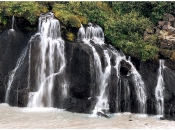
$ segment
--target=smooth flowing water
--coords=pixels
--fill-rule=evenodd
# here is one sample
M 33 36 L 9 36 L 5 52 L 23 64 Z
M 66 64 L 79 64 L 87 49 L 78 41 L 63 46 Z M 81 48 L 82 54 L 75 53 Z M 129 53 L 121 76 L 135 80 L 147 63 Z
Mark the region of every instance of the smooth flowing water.
M 64 71 L 66 65 L 65 61 L 66 62 L 64 54 L 64 42 L 61 38 L 60 28 L 60 24 L 58 20 L 54 19 L 54 15 L 53 13 L 50 13 L 46 14 L 41 14 L 39 20 L 39 32 L 41 39 L 40 45 L 39 43 L 40 48 L 37 65 L 36 68 L 37 76 L 37 80 L 36 78 L 37 84 L 36 84 L 38 91 L 36 92 L 31 92 L 29 96 L 29 100 L 28 107 L 51 107 L 53 106 L 52 95 L 52 90 L 54 85 L 55 77 L 59 75 Z M 60 81 L 60 84 L 62 84 L 63 91 L 63 95 L 66 95 L 67 85 L 66 81 L 64 80 L 65 81 Z
M 9 98 L 10 94 L 11 86 L 13 82 L 14 77 L 16 73 L 16 72 L 23 63 L 25 57 L 27 53 L 27 50 L 29 49 L 25 48 L 24 49 L 21 54 L 16 64 L 16 65 L 15 69 L 12 70 L 9 75 L 9 79 L 8 80 L 6 93 L 5 98 L 5 102 L 8 103 L 9 103 Z
M 120 54 L 117 50 L 113 51 L 107 49 L 106 51 L 103 47 L 105 45 L 104 40 L 104 34 L 102 28 L 97 25 L 93 25 L 90 22 L 86 28 L 81 25 L 81 26 L 78 32 L 78 40 L 90 46 L 92 49 L 94 57 L 94 62 L 96 69 L 96 77 L 97 85 L 100 90 L 100 93 L 99 93 L 97 102 L 93 111 L 93 112 L 92 116 L 96 116 L 97 112 L 101 112 L 102 114 L 104 109 L 106 113 L 109 110 L 108 97 L 109 96 L 106 91 L 108 91 L 106 89 L 108 85 L 111 72 L 111 68 L 110 53 L 114 53 L 112 54 L 115 55 L 115 65 L 114 67 L 116 71 L 118 79 L 117 78 L 118 85 L 119 83 L 118 87 L 116 87 L 118 93 L 117 94 L 116 100 L 117 106 L 116 104 L 117 110 L 118 111 L 119 111 L 120 101 L 120 96 L 119 98 L 121 86 L 120 79 L 120 75 L 119 71 L 120 67 L 120 62 L 121 60 L 125 60 L 127 62 L 131 65 L 131 69 L 132 79 L 133 79 L 136 92 L 138 101 L 139 101 L 139 112 L 141 113 L 145 113 L 146 105 L 146 94 L 145 85 L 140 75 L 130 60 L 126 60 L 126 58 L 125 56 Z M 106 65 L 103 72 L 102 69 L 103 71 L 102 65 L 99 54 L 97 52 L 95 46 L 90 42 L 92 42 L 97 45 L 103 49 L 104 56 L 106 64 Z M 130 94 L 129 93 L 129 86 L 126 81 L 125 85 L 126 89 L 127 87 L 126 92 L 127 90 L 126 95 Z
M 137 96 L 139 103 L 139 109 L 140 113 L 145 113 L 146 111 L 146 97 L 147 99 L 146 92 L 146 87 L 143 81 L 141 76 L 136 69 L 132 63 L 128 60 L 128 61 L 130 64 L 132 68 L 131 67 L 131 72 L 134 83 Z
M 60 128 L 65 129 L 63 128 L 76 129 L 80 128 L 83 129 L 92 129 L 90 128 L 96 129 L 100 129 L 104 128 L 109 129 L 109 128 L 116 129 L 138 129 L 136 128 L 143 129 L 174 129 L 175 127 L 175 122 L 173 121 L 164 120 L 160 120 L 155 116 L 150 116 L 137 114 L 125 113 L 121 113 L 115 114 L 110 118 L 109 119 L 102 117 L 98 117 L 94 118 L 90 117 L 86 114 L 73 113 L 58 109 L 52 108 L 26 108 L 10 107 L 9 105 L 5 104 L 0 104 L 0 127 L 1 129 L 8 128 L 21 128 L 25 129 L 30 128 L 30 129 L 35 128 L 41 129 L 48 128 L 52 129 L 55 128 Z
M 164 60 L 159 60 L 159 65 L 158 76 L 157 85 L 155 91 L 155 95 L 156 99 L 157 103 L 156 101 L 157 113 L 158 115 L 163 116 L 164 112 L 164 97 L 163 93 L 164 87 L 164 82 L 162 74 L 163 76 L 163 69 L 165 68 L 164 64 Z
M 14 15 L 13 14 L 12 21 L 12 29 L 11 27 L 10 31 L 14 31 L 15 19 Z
M 102 28 L 97 25 L 96 26 L 92 26 L 92 25 L 90 22 L 86 28 L 86 30 L 82 25 L 80 28 L 78 34 L 78 40 L 81 40 L 86 44 L 91 47 L 92 51 L 93 51 L 94 59 L 94 64 L 96 68 L 95 70 L 96 72 L 96 76 L 97 86 L 100 90 L 98 97 L 97 102 L 93 111 L 93 114 L 90 116 L 96 116 L 99 111 L 103 113 L 102 110 L 108 110 L 109 108 L 108 100 L 108 96 L 105 91 L 108 84 L 109 76 L 110 76 L 111 68 L 110 59 L 108 50 L 103 50 L 105 61 L 107 63 L 106 66 L 103 71 L 102 65 L 100 57 L 95 48 L 90 42 L 91 39 L 95 44 L 102 46 L 100 45 L 104 44 L 104 36 Z

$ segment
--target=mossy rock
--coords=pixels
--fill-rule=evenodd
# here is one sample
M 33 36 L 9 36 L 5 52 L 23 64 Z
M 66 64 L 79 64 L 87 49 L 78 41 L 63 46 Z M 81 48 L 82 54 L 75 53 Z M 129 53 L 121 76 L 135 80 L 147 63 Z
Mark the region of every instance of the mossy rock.
M 171 58 L 169 59 L 174 60 L 175 60 L 175 51 L 172 51 Z
M 159 51 L 162 56 L 164 56 L 164 58 L 170 58 L 170 60 L 173 55 L 172 54 L 173 51 L 168 50 L 164 49 L 160 49 Z
M 75 38 L 75 35 L 73 33 L 69 32 L 67 33 L 66 34 L 66 39 L 69 41 L 73 42 Z

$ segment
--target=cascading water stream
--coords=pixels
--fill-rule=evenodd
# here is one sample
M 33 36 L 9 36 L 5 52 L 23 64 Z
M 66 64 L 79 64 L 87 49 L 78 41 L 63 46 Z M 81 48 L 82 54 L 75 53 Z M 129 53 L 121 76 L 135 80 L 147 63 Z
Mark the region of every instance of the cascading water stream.
M 109 111 L 108 96 L 105 92 L 111 72 L 111 65 L 110 60 L 109 51 L 103 49 L 104 53 L 105 60 L 107 64 L 104 70 L 104 73 L 102 70 L 101 61 L 99 56 L 93 45 L 91 45 L 90 40 L 99 45 L 102 47 L 105 43 L 104 42 L 104 36 L 103 31 L 98 25 L 94 26 L 90 23 L 89 24 L 85 29 L 82 25 L 80 28 L 78 34 L 78 40 L 82 40 L 85 44 L 89 45 L 92 49 L 94 57 L 96 69 L 96 75 L 97 73 L 96 81 L 98 81 L 98 88 L 100 89 L 100 93 L 97 100 L 95 107 L 91 116 L 96 116 L 98 111 L 99 112 L 104 113 L 103 111 L 106 110 L 106 113 L 108 109 Z M 111 51 L 115 57 L 116 57 L 115 62 L 116 63 L 114 67 L 117 73 L 118 81 L 119 84 L 120 82 L 120 70 L 119 72 L 120 66 L 120 61 L 123 60 L 124 60 L 130 64 L 131 66 L 132 79 L 134 80 L 135 84 L 134 83 L 135 87 L 137 96 L 139 103 L 139 112 L 141 113 L 145 113 L 146 105 L 146 94 L 145 85 L 140 75 L 137 71 L 134 66 L 130 61 L 131 60 L 126 60 L 125 56 L 123 56 L 117 51 Z M 119 111 L 119 98 L 117 94 L 117 108 L 118 110 L 116 111 Z
M 12 28 L 9 30 L 14 31 L 15 18 L 13 14 L 12 21 Z
M 120 81 L 121 83 L 120 78 L 120 63 L 121 61 L 126 59 L 126 57 L 125 56 L 121 56 L 120 52 L 119 54 L 118 51 L 112 51 L 112 52 L 115 57 L 115 64 L 114 68 L 116 72 L 117 76 L 117 82 L 118 86 L 116 87 L 117 91 L 116 100 L 116 111 L 119 112 L 120 110 L 119 111 L 120 101 L 120 91 L 119 91 L 121 87 L 121 85 Z
M 8 81 L 7 86 L 7 88 L 5 98 L 5 102 L 8 103 L 9 103 L 9 98 L 10 94 L 11 86 L 13 82 L 15 74 L 16 74 L 16 72 L 23 63 L 25 57 L 27 53 L 27 50 L 29 49 L 25 48 L 24 49 L 21 54 L 16 64 L 15 70 L 14 68 L 11 72 L 10 72 Z
M 138 72 L 134 66 L 130 61 L 129 59 L 128 62 L 131 66 L 131 70 L 132 78 L 133 79 L 136 92 L 139 103 L 139 112 L 144 114 L 145 112 L 146 114 L 146 98 L 147 100 L 145 85 L 142 79 L 140 74 Z
M 96 69 L 96 79 L 98 88 L 100 88 L 100 93 L 97 100 L 98 100 L 92 114 L 93 116 L 97 116 L 96 115 L 98 111 L 107 110 L 109 109 L 108 101 L 108 97 L 105 93 L 105 90 L 108 84 L 108 80 L 110 73 L 111 70 L 110 59 L 109 55 L 108 50 L 103 50 L 104 54 L 105 60 L 107 64 L 103 73 L 102 68 L 100 57 L 96 50 L 94 46 L 90 44 L 90 40 L 91 40 L 96 44 L 102 45 L 98 42 L 104 44 L 104 35 L 102 29 L 98 26 L 93 27 L 91 23 L 89 23 L 90 27 L 89 25 L 86 29 L 86 32 L 83 26 L 80 27 L 78 34 L 78 39 L 83 41 L 83 42 L 91 47 L 93 52 L 94 58 L 94 62 Z
M 91 40 L 95 43 L 100 45 L 104 44 L 104 34 L 102 28 L 97 25 L 93 26 L 92 23 L 88 23 L 88 27 L 87 25 L 86 30 L 83 26 L 82 24 L 78 32 L 78 33 L 77 37 L 78 35 L 78 40 L 81 40 L 85 42 L 85 40 L 89 42 Z
M 14 26 L 15 18 L 13 14 L 12 21 L 12 29 L 14 29 Z
M 100 85 L 99 83 L 100 91 L 100 95 L 98 97 L 96 105 L 93 111 L 93 112 L 92 116 L 97 114 L 97 112 L 108 111 L 109 109 L 108 99 L 108 95 L 106 95 L 105 91 L 108 84 L 109 77 L 111 73 L 111 69 L 110 58 L 107 50 L 104 51 L 104 56 L 106 60 L 107 64 L 107 66 L 105 68 L 104 73 L 101 74 L 100 79 Z
M 165 68 L 164 64 L 164 60 L 159 60 L 159 65 L 158 76 L 157 85 L 155 89 L 156 104 L 157 112 L 157 116 L 158 114 L 161 118 L 164 114 L 164 97 L 163 93 L 164 87 L 163 72 L 164 68 Z
M 60 27 L 59 21 L 56 19 L 54 19 L 54 17 L 53 13 L 49 13 L 47 14 L 41 14 L 39 20 L 39 32 L 37 33 L 40 33 L 41 41 L 39 45 L 41 49 L 39 53 L 37 67 L 36 65 L 37 79 L 37 84 L 36 84 L 38 91 L 33 93 L 34 92 L 30 93 L 28 107 L 53 107 L 52 92 L 52 90 L 54 85 L 55 77 L 62 74 L 65 69 L 66 63 L 65 57 L 64 54 L 64 42 L 61 38 Z M 64 91 L 63 95 L 67 95 L 67 84 L 65 80 L 60 82 L 62 85 L 63 93 Z

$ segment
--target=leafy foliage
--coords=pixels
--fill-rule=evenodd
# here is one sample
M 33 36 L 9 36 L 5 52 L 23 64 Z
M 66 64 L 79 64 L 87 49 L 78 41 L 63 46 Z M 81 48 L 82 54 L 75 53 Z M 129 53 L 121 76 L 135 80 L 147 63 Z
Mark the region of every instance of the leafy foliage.
M 8 2 L 0 2 L 0 8 L 1 6 L 0 13 L 0 23 L 3 23 L 5 25 L 7 22 L 6 16 L 8 16 L 12 17 L 13 15 L 19 17 L 23 17 L 27 19 L 31 24 L 35 24 L 39 15 L 40 15 L 40 13 L 44 12 L 48 12 L 48 11 L 47 7 L 42 5 L 37 2 L 23 2 L 12 1 Z
M 129 2 L 118 1 L 110 2 L 111 1 L 106 2 L 96 1 L 98 2 L 93 1 L 93 2 L 89 1 L 85 2 L 58 2 L 60 1 L 52 2 L 23 2 L 11 1 L 7 2 L 0 2 L 0 24 L 7 24 L 7 16 L 10 17 L 15 16 L 19 17 L 23 17 L 28 20 L 32 24 L 37 24 L 37 19 L 40 13 L 47 12 L 51 10 L 55 15 L 56 18 L 60 20 L 61 23 L 65 26 L 67 31 L 65 32 L 67 40 L 74 41 L 75 37 L 74 33 L 82 24 L 86 25 L 89 22 L 93 22 L 99 24 L 104 30 L 105 35 L 105 39 L 116 47 L 119 48 L 128 54 L 141 59 L 144 61 L 151 59 L 157 58 L 158 54 L 160 50 L 157 46 L 158 39 L 157 35 L 150 34 L 147 40 L 143 39 L 143 34 L 145 30 L 149 30 L 156 25 L 159 20 L 162 20 L 164 14 L 172 11 L 175 6 L 175 2 L 155 1 L 137 2 L 133 1 Z

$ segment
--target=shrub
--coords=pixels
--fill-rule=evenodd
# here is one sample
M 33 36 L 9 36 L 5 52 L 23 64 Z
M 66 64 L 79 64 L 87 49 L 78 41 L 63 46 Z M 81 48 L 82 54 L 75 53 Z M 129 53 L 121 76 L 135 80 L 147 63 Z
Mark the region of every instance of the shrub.
M 68 25 L 71 27 L 77 27 L 77 28 L 81 27 L 81 22 L 76 16 L 72 15 L 71 14 L 68 18 Z
M 143 48 L 142 50 L 141 48 L 141 57 L 142 61 L 145 61 L 151 59 L 156 59 L 158 56 L 158 51 L 159 49 L 157 47 L 149 45 L 145 45 Z

